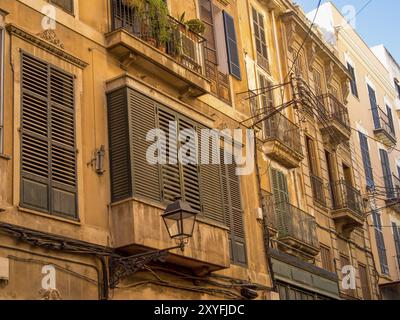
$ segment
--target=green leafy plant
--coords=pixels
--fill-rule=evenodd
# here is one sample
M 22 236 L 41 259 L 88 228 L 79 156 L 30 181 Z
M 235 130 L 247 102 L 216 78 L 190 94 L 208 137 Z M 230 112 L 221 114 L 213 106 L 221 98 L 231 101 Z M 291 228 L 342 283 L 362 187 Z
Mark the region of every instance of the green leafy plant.
M 149 19 L 150 23 L 150 33 L 152 38 L 154 38 L 159 46 L 164 46 L 170 39 L 171 35 L 169 18 L 167 4 L 162 0 L 123 0 L 125 5 L 126 5 L 137 10 L 138 16 L 142 17 Z
M 200 35 L 201 35 L 204 33 L 205 29 L 205 24 L 199 19 L 192 19 L 187 21 L 186 20 L 185 24 L 188 28 L 191 31 Z

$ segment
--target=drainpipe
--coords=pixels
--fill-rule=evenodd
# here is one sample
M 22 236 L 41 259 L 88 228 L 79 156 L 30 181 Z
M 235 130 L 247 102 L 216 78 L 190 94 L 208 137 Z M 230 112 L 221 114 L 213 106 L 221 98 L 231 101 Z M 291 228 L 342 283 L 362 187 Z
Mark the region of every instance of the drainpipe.
M 260 207 L 262 208 L 263 216 L 262 224 L 263 228 L 264 250 L 265 250 L 266 260 L 270 273 L 272 285 L 273 290 L 276 290 L 276 286 L 274 274 L 272 266 L 272 261 L 269 253 L 270 251 L 270 235 L 268 227 L 267 219 L 267 215 L 264 198 L 261 190 L 261 179 L 257 155 L 257 137 L 254 133 L 254 145 L 255 149 L 254 154 L 254 161 L 256 169 L 257 184 L 258 194 L 260 201 Z

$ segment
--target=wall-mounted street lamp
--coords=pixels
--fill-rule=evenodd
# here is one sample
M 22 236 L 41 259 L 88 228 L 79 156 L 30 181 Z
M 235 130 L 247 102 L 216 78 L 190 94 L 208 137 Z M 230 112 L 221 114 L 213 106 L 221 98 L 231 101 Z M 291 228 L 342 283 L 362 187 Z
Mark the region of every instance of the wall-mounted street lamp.
M 175 202 L 169 204 L 161 216 L 167 229 L 169 236 L 177 242 L 177 245 L 169 248 L 131 256 L 124 257 L 116 254 L 110 257 L 110 287 L 114 288 L 117 286 L 121 279 L 127 277 L 144 268 L 149 263 L 163 260 L 168 255 L 170 250 L 179 249 L 183 252 L 185 246 L 193 235 L 196 220 L 197 212 L 191 208 L 190 204 L 184 201 L 180 197 L 175 199 Z

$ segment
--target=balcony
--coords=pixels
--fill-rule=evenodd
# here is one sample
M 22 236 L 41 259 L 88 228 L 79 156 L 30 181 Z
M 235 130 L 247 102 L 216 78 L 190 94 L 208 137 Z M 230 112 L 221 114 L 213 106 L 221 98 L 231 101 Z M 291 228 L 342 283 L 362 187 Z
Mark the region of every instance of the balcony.
M 297 208 L 286 202 L 283 202 L 275 205 L 275 209 L 278 233 L 279 249 L 287 253 L 298 256 L 299 255 L 303 256 L 307 259 L 312 258 L 319 253 L 319 242 L 317 237 L 316 224 L 315 218 L 307 213 Z
M 334 186 L 333 191 L 333 206 L 332 217 L 335 221 L 341 232 L 346 235 L 349 235 L 355 228 L 363 226 L 365 217 L 363 208 L 363 204 L 362 197 L 360 191 L 356 189 L 352 186 L 343 180 L 339 180 Z
M 124 0 L 111 0 L 112 31 L 105 35 L 107 49 L 120 60 L 122 68 L 127 68 L 133 64 L 137 65 L 141 70 L 145 70 L 162 79 L 174 87 L 183 95 L 188 95 L 192 97 L 197 97 L 210 92 L 210 81 L 205 77 L 206 71 L 204 60 L 204 39 L 199 35 L 189 30 L 182 24 L 172 17 L 168 17 L 166 42 L 161 40 L 157 22 L 146 11 L 139 14 L 137 10 L 126 5 Z
M 326 94 L 318 97 L 318 110 L 321 115 L 325 121 L 321 122 L 321 132 L 324 134 L 332 135 L 336 137 L 338 142 L 349 141 L 351 136 L 351 128 L 349 116 L 347 108 L 336 98 L 330 94 Z
M 393 125 L 393 121 L 389 117 L 378 105 L 377 108 L 372 110 L 374 116 L 374 120 L 375 128 L 374 133 L 377 139 L 381 141 L 385 145 L 390 147 L 395 146 L 397 141 L 396 139 L 395 130 Z
M 161 216 L 165 208 L 157 204 L 134 199 L 130 199 L 112 205 L 111 214 L 112 219 L 111 224 L 111 230 L 115 248 L 126 253 L 127 255 L 163 249 L 177 245 L 169 236 Z M 175 250 L 166 258 L 166 262 L 175 265 L 188 269 L 197 274 L 201 274 L 223 269 L 230 267 L 230 253 L 228 237 L 228 229 L 224 226 L 215 223 L 211 223 L 198 217 L 193 235 L 185 249 L 185 251 Z
M 302 151 L 300 132 L 299 127 L 281 114 L 277 113 L 263 122 L 264 130 L 264 141 L 263 150 L 266 156 L 273 160 L 274 160 L 289 169 L 297 168 L 304 157 Z
M 323 179 L 312 174 L 310 176 L 311 184 L 313 195 L 314 202 L 323 207 L 326 207 L 327 205 L 325 194 L 325 191 Z
M 400 178 L 394 175 L 392 177 L 394 188 L 393 190 L 388 190 L 387 194 L 387 198 L 385 201 L 387 206 L 398 213 L 400 213 Z

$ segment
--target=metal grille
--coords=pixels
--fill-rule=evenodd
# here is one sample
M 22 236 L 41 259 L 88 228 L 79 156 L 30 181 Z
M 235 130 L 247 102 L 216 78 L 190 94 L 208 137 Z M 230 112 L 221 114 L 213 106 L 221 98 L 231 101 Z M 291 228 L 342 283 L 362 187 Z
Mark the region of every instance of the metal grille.
M 323 115 L 325 117 L 329 120 L 335 120 L 343 126 L 347 131 L 351 131 L 350 121 L 348 111 L 346 107 L 332 94 L 326 94 L 318 97 L 319 102 L 318 107 L 319 105 L 319 110 Z
M 334 189 L 335 194 L 334 205 L 334 210 L 345 209 L 351 209 L 354 213 L 362 218 L 364 215 L 363 204 L 362 197 L 360 191 L 356 189 L 345 181 L 341 180 L 336 183 Z

